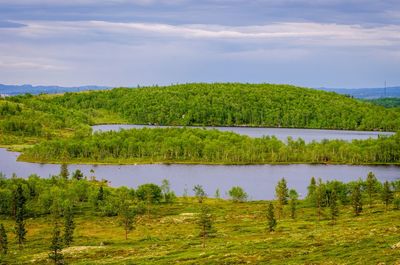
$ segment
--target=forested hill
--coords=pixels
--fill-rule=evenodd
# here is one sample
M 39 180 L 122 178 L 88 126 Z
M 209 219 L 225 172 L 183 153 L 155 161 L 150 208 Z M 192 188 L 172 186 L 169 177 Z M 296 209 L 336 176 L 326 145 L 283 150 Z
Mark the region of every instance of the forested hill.
M 96 91 L 85 93 L 67 93 L 61 96 L 46 98 L 45 101 L 75 110 L 83 110 L 88 113 L 93 110 L 103 110 L 130 123 L 143 124 L 176 125 L 244 126 L 281 127 L 311 128 L 396 131 L 400 128 L 400 110 L 389 109 L 353 99 L 334 93 L 286 85 L 259 84 L 219 83 L 213 84 L 197 83 L 195 84 L 186 84 L 163 87 L 127 88 L 118 88 L 108 91 Z

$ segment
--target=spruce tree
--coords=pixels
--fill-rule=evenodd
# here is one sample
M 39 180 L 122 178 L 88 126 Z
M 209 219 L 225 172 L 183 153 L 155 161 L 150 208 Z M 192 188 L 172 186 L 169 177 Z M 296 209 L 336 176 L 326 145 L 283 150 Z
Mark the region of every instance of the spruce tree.
M 55 222 L 53 232 L 51 244 L 50 248 L 51 252 L 50 254 L 49 252 L 49 258 L 54 261 L 54 264 L 63 264 L 64 262 L 63 263 L 64 258 L 62 253 L 61 252 L 63 247 L 61 233 L 59 226 L 57 222 Z
M 207 196 L 207 195 L 204 190 L 202 186 L 200 185 L 195 185 L 193 189 L 193 190 L 195 193 L 195 195 L 199 203 L 202 203 Z
M 202 239 L 202 245 L 204 249 L 206 244 L 206 239 L 207 237 L 211 237 L 215 232 L 214 228 L 213 227 L 213 216 L 212 216 L 210 208 L 206 206 L 202 206 L 198 217 L 198 222 L 197 222 L 200 229 L 200 231 L 199 235 Z
M 314 177 L 312 177 L 310 181 L 310 183 L 308 187 L 307 186 L 308 191 L 306 199 L 313 204 L 315 203 L 315 193 L 317 185 L 316 186 L 316 181 Z
M 19 184 L 17 188 L 15 196 L 16 201 L 16 205 L 15 226 L 15 230 L 16 238 L 20 248 L 21 248 L 26 239 L 25 237 L 27 232 L 26 228 L 25 227 L 25 206 L 26 198 L 24 197 L 23 190 L 21 184 Z
M 7 254 L 8 248 L 8 244 L 7 235 L 3 224 L 0 224 L 0 254 Z
M 365 181 L 366 186 L 366 190 L 368 195 L 369 201 L 369 205 L 370 209 L 372 207 L 373 195 L 376 193 L 377 189 L 377 183 L 378 183 L 377 179 L 373 173 L 371 172 L 369 172 L 367 176 L 366 183 Z
M 278 183 L 275 189 L 275 194 L 278 202 L 277 205 L 279 217 L 280 219 L 283 215 L 283 211 L 284 205 L 286 205 L 288 202 L 288 196 L 289 198 L 287 183 L 284 177 Z
M 73 210 L 72 206 L 67 206 L 64 212 L 64 245 L 67 247 L 69 247 L 73 241 L 73 234 L 75 227 L 74 219 L 73 214 Z
M 64 163 L 63 163 L 60 168 L 60 177 L 62 177 L 64 179 L 68 179 L 69 173 L 68 169 L 68 165 Z
M 329 200 L 330 206 L 329 204 L 330 210 L 330 216 L 333 224 L 335 224 L 337 219 L 339 215 L 339 210 L 337 200 L 338 200 L 337 195 L 337 193 L 335 189 L 333 189 L 331 193 L 330 202 Z
M 357 216 L 361 213 L 362 209 L 362 198 L 361 187 L 360 183 L 357 183 L 353 188 L 351 196 L 351 199 L 355 215 Z
M 275 218 L 274 211 L 274 207 L 272 203 L 269 203 L 269 205 L 267 211 L 267 222 L 268 228 L 270 232 L 274 231 L 277 224 L 277 222 Z
M 391 190 L 390 183 L 387 181 L 385 181 L 383 186 L 382 195 L 382 199 L 385 205 L 385 211 L 387 211 L 388 205 L 392 202 L 393 198 L 393 191 Z
M 325 187 L 325 185 L 319 177 L 318 181 L 318 185 L 317 183 L 314 195 L 315 205 L 317 211 L 318 221 L 321 219 L 323 203 L 324 203 L 324 198 L 326 194 Z
M 296 212 L 298 201 L 298 194 L 295 189 L 291 189 L 289 192 L 289 197 L 290 199 L 289 203 L 291 214 L 291 218 L 294 219 L 296 218 Z

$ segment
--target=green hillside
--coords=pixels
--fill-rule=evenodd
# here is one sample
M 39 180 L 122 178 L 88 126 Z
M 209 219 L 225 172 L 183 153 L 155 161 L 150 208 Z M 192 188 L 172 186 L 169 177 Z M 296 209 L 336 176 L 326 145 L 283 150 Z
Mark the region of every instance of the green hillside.
M 120 88 L 109 91 L 104 91 L 74 94 L 68 93 L 59 97 L 52 97 L 48 102 L 59 104 L 67 108 L 78 110 L 104 110 L 116 114 L 128 122 L 138 124 L 181 125 L 242 126 L 281 127 L 369 130 L 378 130 L 393 131 L 400 128 L 400 112 L 388 109 L 333 93 L 285 85 L 224 83 L 210 84 L 201 84 L 188 84 L 163 87 L 149 87 L 132 89 L 126 88 Z

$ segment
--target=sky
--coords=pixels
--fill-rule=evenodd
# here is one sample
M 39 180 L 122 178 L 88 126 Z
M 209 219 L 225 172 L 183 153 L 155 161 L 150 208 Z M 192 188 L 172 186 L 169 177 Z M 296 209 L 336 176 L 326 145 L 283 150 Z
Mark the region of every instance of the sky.
M 170 0 L 14 0 L 8 1 L 0 0 L 0 83 L 7 84 L 58 85 L 64 86 L 95 85 L 117 86 L 160 85 L 194 82 L 282 83 L 310 87 L 330 87 L 343 88 L 366 87 L 383 87 L 385 80 L 388 86 L 400 85 L 400 0 Z

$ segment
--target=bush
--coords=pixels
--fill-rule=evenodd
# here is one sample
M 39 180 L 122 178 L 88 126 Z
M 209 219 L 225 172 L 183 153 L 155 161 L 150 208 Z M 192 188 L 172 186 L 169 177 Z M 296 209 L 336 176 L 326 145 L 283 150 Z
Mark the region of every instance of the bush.
M 234 202 L 242 202 L 246 201 L 248 196 L 246 192 L 241 187 L 237 186 L 233 187 L 229 190 L 229 195 Z
M 145 201 L 152 203 L 157 203 L 161 201 L 162 195 L 161 188 L 155 184 L 149 183 L 151 184 L 146 184 L 139 186 L 136 192 L 136 195 L 140 200 Z

